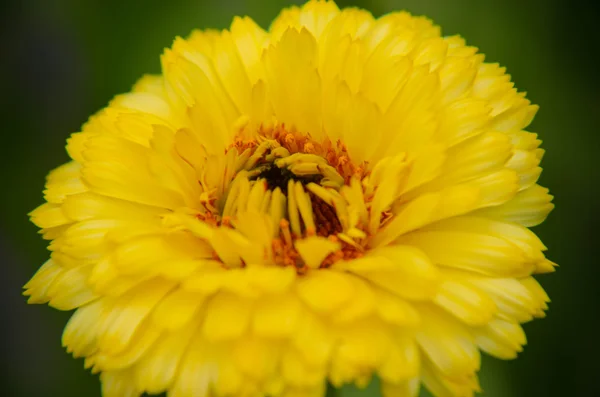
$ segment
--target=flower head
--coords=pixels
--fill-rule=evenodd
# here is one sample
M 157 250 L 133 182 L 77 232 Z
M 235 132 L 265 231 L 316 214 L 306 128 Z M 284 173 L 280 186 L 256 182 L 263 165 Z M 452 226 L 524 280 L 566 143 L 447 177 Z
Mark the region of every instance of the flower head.
M 416 396 L 422 382 L 435 396 L 468 396 L 477 391 L 480 350 L 504 359 L 514 358 L 526 341 L 519 324 L 544 315 L 548 298 L 532 274 L 552 271 L 555 265 L 544 257 L 544 244 L 527 228 L 543 221 L 553 206 L 547 190 L 537 185 L 542 154 L 536 134 L 524 130 L 538 109 L 514 88 L 504 68 L 484 62 L 484 57 L 458 37 L 444 37 L 432 22 L 399 11 L 377 19 L 359 9 L 339 10 L 333 2 L 311 1 L 302 7 L 285 9 L 266 32 L 248 18 L 236 18 L 228 31 L 196 31 L 187 39 L 178 38 L 162 57 L 162 75 L 142 77 L 130 93 L 117 97 L 69 139 L 67 149 L 72 161 L 49 173 L 45 193 L 46 202 L 30 214 L 50 244 L 51 257 L 25 287 L 31 303 L 47 303 L 60 310 L 76 310 L 65 329 L 62 344 L 101 377 L 104 396 L 129 396 L 166 392 L 171 397 L 206 396 L 322 396 L 326 383 L 364 385 L 377 374 L 385 396 Z

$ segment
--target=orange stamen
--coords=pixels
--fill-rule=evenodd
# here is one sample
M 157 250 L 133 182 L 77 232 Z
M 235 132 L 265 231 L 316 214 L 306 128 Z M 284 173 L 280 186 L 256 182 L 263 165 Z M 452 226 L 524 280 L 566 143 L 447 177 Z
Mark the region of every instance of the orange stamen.
M 302 236 L 293 234 L 290 229 L 290 222 L 286 219 L 282 219 L 279 225 L 280 229 L 278 237 L 273 239 L 271 246 L 271 255 L 266 254 L 267 258 L 271 257 L 274 263 L 280 266 L 294 266 L 298 274 L 305 274 L 309 269 L 304 263 L 294 246 L 295 240 L 305 237 L 320 236 L 341 244 L 341 248 L 327 256 L 320 267 L 325 268 L 331 266 L 337 261 L 354 259 L 362 256 L 363 252 L 357 247 L 340 240 L 336 235 L 343 232 L 343 228 L 337 216 L 335 209 L 313 193 L 308 192 L 311 202 L 312 214 L 316 228 L 310 228 L 303 230 Z M 320 142 L 311 139 L 310 135 L 299 133 L 288 128 L 282 124 L 269 127 L 260 126 L 258 133 L 252 137 L 239 134 L 227 149 L 235 148 L 239 154 L 249 149 L 256 149 L 260 142 L 267 140 L 276 141 L 275 146 L 279 145 L 287 150 L 290 154 L 299 153 L 308 153 L 320 156 L 342 176 L 347 183 L 354 177 L 361 181 L 369 173 L 367 163 L 356 164 L 352 162 L 346 145 L 339 140 L 334 144 L 328 138 Z M 205 214 L 198 215 L 198 218 L 212 226 L 234 228 L 235 219 L 227 215 L 221 219 L 219 213 L 214 204 L 216 199 L 212 198 L 202 203 L 207 210 Z M 382 225 L 393 215 L 389 212 L 383 212 L 381 218 Z M 263 157 L 257 164 L 262 164 L 267 161 Z M 372 200 L 372 194 L 368 197 L 364 197 L 367 202 Z M 213 256 L 218 260 L 215 252 Z M 268 150 L 265 155 L 269 154 Z

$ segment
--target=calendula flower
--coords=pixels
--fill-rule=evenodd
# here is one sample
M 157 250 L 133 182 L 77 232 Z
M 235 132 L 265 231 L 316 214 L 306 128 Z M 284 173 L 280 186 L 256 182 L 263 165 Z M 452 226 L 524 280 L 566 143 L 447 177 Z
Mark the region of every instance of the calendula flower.
M 339 9 L 333 2 L 311 1 L 302 7 L 285 9 L 266 32 L 248 18 L 235 18 L 228 31 L 194 31 L 188 39 L 178 38 L 162 56 L 162 75 L 142 77 L 130 93 L 117 97 L 69 139 L 67 149 L 72 161 L 49 173 L 44 203 L 30 215 L 50 244 L 51 257 L 25 287 L 30 302 L 75 311 L 64 331 L 63 344 L 75 357 L 85 357 L 85 366 L 100 374 L 104 396 L 136 396 L 166 392 L 169 397 L 214 396 L 323 396 L 327 383 L 366 385 L 374 375 L 380 377 L 384 396 L 417 396 L 422 382 L 435 396 L 470 396 L 479 389 L 480 350 L 503 359 L 514 358 L 526 342 L 521 323 L 543 316 L 549 299 L 532 274 L 552 271 L 555 265 L 544 257 L 545 246 L 528 227 L 541 223 L 553 207 L 548 190 L 537 185 L 543 151 L 536 134 L 524 130 L 538 109 L 514 88 L 504 68 L 484 62 L 484 57 L 458 37 L 444 37 L 429 20 L 398 11 L 377 19 L 360 9 Z

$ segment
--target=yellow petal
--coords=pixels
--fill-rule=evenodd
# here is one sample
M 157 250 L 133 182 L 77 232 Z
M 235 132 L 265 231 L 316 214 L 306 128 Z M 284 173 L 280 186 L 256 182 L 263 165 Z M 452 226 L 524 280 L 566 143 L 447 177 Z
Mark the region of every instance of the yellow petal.
M 209 342 L 197 333 L 192 339 L 192 341 L 186 349 L 178 367 L 177 373 L 169 392 L 169 397 L 183 397 L 192 395 L 195 397 L 206 397 L 210 395 L 211 388 L 218 377 L 218 372 L 214 364 L 222 353 L 223 349 L 219 344 Z
M 123 350 L 115 354 L 111 353 L 107 353 L 101 348 L 97 353 L 86 360 L 87 365 L 93 362 L 93 367 L 92 371 L 102 370 L 103 371 L 111 371 L 123 369 L 130 367 L 135 363 L 139 361 L 142 356 L 150 349 L 161 335 L 161 331 L 148 323 L 150 322 L 146 322 L 137 328 L 128 346 Z
M 426 355 L 440 372 L 449 377 L 459 377 L 471 374 L 479 369 L 480 365 L 480 354 L 474 343 L 473 338 L 468 329 L 462 325 L 459 321 L 452 318 L 438 310 L 423 306 L 421 307 L 423 323 L 416 335 L 418 343 Z
M 277 345 L 273 344 L 271 340 L 254 337 L 247 337 L 237 342 L 232 350 L 232 354 L 228 359 L 233 360 L 240 372 L 254 380 L 261 381 L 269 377 L 276 370 L 279 359 L 279 355 Z
M 473 59 L 469 57 L 449 57 L 444 60 L 444 64 L 439 69 L 441 88 L 444 93 L 442 103 L 447 104 L 460 97 L 466 93 L 473 83 L 477 72 L 477 68 Z
M 65 201 L 62 208 L 67 216 L 74 220 L 80 221 L 90 219 L 118 219 L 144 221 L 158 221 L 158 217 L 165 211 L 158 208 L 139 204 L 103 196 L 89 192 L 69 196 Z
M 476 187 L 468 185 L 457 185 L 445 189 L 435 193 L 425 194 L 407 203 L 397 202 L 392 209 L 395 215 L 374 237 L 371 241 L 371 246 L 376 247 L 386 245 L 394 241 L 398 241 L 402 240 L 402 235 L 417 229 L 421 228 L 426 225 L 444 219 L 464 214 L 477 208 L 481 203 L 480 190 Z
M 383 397 L 418 397 L 420 390 L 420 384 L 421 382 L 419 378 L 414 378 L 409 380 L 398 383 L 383 381 L 381 387 L 381 392 Z
M 414 382 L 409 379 L 419 375 L 420 367 L 420 354 L 415 339 L 411 336 L 403 336 L 395 339 L 388 347 L 388 351 L 386 356 L 378 370 L 378 374 L 381 379 L 391 387 L 395 383 L 405 394 L 408 391 L 399 386 L 407 387 L 410 386 L 406 382 L 411 384 L 411 391 L 415 388 Z
M 355 288 L 350 275 L 335 271 L 326 269 L 309 272 L 297 282 L 297 290 L 300 297 L 305 303 L 315 311 L 327 313 L 337 309 L 350 300 Z
M 469 282 L 487 293 L 497 306 L 499 314 L 507 319 L 522 322 L 530 321 L 533 317 L 544 317 L 544 311 L 547 307 L 548 297 L 533 278 L 527 278 L 520 280 L 509 278 L 478 278 L 469 278 Z
M 32 278 L 24 287 L 25 288 L 24 295 L 29 296 L 28 303 L 47 303 L 51 298 L 47 293 L 49 287 L 55 279 L 65 271 L 65 270 L 53 260 L 49 259 L 40 267 Z
M 414 246 L 422 250 L 429 256 L 434 263 L 447 267 L 467 270 L 482 274 L 513 277 L 530 275 L 533 270 L 533 263 L 528 261 L 522 250 L 516 246 L 503 239 L 483 234 L 451 231 L 423 231 L 421 232 L 414 232 L 402 238 L 401 243 Z
M 363 78 L 361 82 L 361 92 L 368 99 L 377 105 L 382 112 L 386 111 L 389 105 L 401 88 L 409 72 L 411 67 L 409 59 L 402 57 L 398 57 L 390 61 L 390 47 L 395 46 L 400 38 L 399 36 L 390 36 L 387 40 L 375 49 L 364 65 Z
M 332 350 L 334 346 L 334 341 L 333 336 L 322 319 L 309 312 L 305 312 L 302 317 L 302 321 L 298 323 L 298 327 L 294 335 L 293 344 L 297 350 L 303 357 L 307 364 L 314 366 L 320 366 L 324 365 L 328 362 Z
M 246 376 L 242 374 L 235 362 L 231 358 L 232 353 L 228 353 L 232 349 L 223 349 L 222 353 L 219 357 L 218 363 L 219 369 L 213 387 L 214 393 L 218 395 L 229 395 L 233 396 L 238 395 L 255 395 L 257 388 L 257 384 L 253 382 Z
M 235 44 L 241 60 L 246 70 L 249 79 L 253 85 L 264 76 L 260 59 L 266 37 L 266 32 L 257 25 L 251 18 L 245 17 L 235 17 L 231 26 L 231 33 L 232 39 Z
M 434 183 L 434 185 L 443 186 L 449 186 L 453 184 L 461 183 L 503 168 L 512 155 L 511 151 L 512 147 L 509 138 L 505 134 L 494 132 L 487 132 L 467 140 L 451 148 L 447 153 L 447 159 L 444 165 L 444 171 Z
M 57 276 L 48 287 L 46 294 L 50 298 L 49 305 L 60 310 L 71 310 L 90 302 L 98 297 L 87 283 L 86 280 L 91 271 L 91 266 L 81 266 L 76 268 L 67 269 Z
M 526 100 L 521 102 L 522 101 L 517 100 L 518 105 L 510 109 L 495 117 L 492 126 L 492 128 L 502 131 L 508 131 L 516 129 L 523 129 L 529 125 L 540 107 L 536 105 L 530 105 L 530 102 Z
M 286 349 L 283 355 L 282 360 L 281 369 L 283 377 L 290 386 L 300 388 L 309 388 L 318 386 L 323 383 L 323 380 L 326 375 L 326 366 L 309 366 L 298 353 L 293 349 Z
M 380 303 L 376 300 L 376 296 L 371 285 L 367 282 L 359 278 L 353 279 L 354 289 L 353 296 L 350 302 L 332 314 L 331 321 L 334 323 L 349 323 L 365 317 L 372 313 Z
M 424 366 L 422 373 L 422 381 L 427 389 L 436 396 L 457 396 L 474 397 L 476 392 L 480 392 L 481 390 L 476 373 L 461 375 L 463 376 L 446 376 L 431 364 L 429 363 Z
M 80 173 L 81 167 L 79 163 L 72 161 L 61 166 L 54 170 L 48 175 L 43 197 L 49 202 L 58 204 L 63 202 L 69 196 L 87 191 L 87 187 L 83 184 Z
M 457 144 L 468 138 L 475 136 L 482 132 L 489 122 L 491 118 L 489 115 L 491 111 L 487 101 L 467 97 L 456 101 L 446 107 L 440 115 L 441 120 L 438 138 L 450 145 Z
M 333 2 L 319 1 L 310 1 L 303 5 L 298 16 L 298 21 L 302 27 L 304 27 L 309 31 L 318 39 L 330 22 L 340 11 L 336 4 Z
M 141 322 L 146 318 L 155 307 L 158 302 L 162 299 L 173 286 L 173 284 L 164 282 L 160 280 L 151 280 L 140 285 L 121 297 L 99 325 L 98 347 L 107 354 L 112 354 L 120 352 L 125 349 L 132 339 Z
M 440 81 L 435 74 L 429 72 L 429 67 L 425 65 L 412 69 L 405 84 L 391 103 L 383 119 L 381 129 L 393 131 L 400 131 L 391 141 L 386 143 L 385 155 L 396 154 L 400 152 L 416 152 L 429 143 L 437 127 L 437 109 L 434 108 Z
M 106 372 L 104 372 L 99 376 L 102 383 L 102 395 L 108 397 L 138 397 L 143 393 L 135 387 L 132 376 L 131 370 L 127 369 L 126 370 Z
M 50 228 L 59 226 L 67 224 L 73 222 L 68 218 L 67 218 L 63 210 L 60 205 L 49 203 L 45 203 L 34 210 L 30 213 L 31 221 L 41 228 Z
M 152 313 L 152 319 L 155 325 L 160 328 L 164 328 L 172 332 L 185 326 L 194 318 L 197 312 L 204 303 L 206 298 L 202 295 L 198 293 L 187 291 L 183 289 L 176 289 L 160 301 Z
M 62 339 L 63 346 L 66 347 L 68 352 L 72 353 L 74 357 L 88 356 L 95 352 L 97 348 L 95 342 L 98 332 L 97 324 L 102 314 L 106 304 L 105 299 L 100 299 L 80 308 L 72 315 L 63 332 Z
M 320 96 L 321 84 L 316 68 L 316 40 L 306 29 L 299 30 L 289 29 L 282 36 L 280 41 L 266 50 L 263 56 L 266 72 L 265 80 L 275 115 L 279 121 L 296 128 L 300 131 L 310 132 L 311 136 L 318 140 L 322 135 L 322 122 Z
M 210 300 L 206 309 L 206 315 L 203 326 L 203 333 L 208 340 L 215 341 L 231 339 L 239 337 L 246 331 L 249 326 L 252 312 L 251 307 L 251 303 L 244 299 L 229 293 L 220 292 Z
M 403 298 L 421 300 L 431 298 L 436 291 L 439 283 L 439 271 L 422 251 L 409 246 L 393 246 L 380 249 L 370 255 L 360 259 L 346 262 L 338 266 L 367 279 L 378 286 Z
M 404 326 L 414 326 L 420 324 L 420 316 L 417 310 L 413 305 L 394 295 L 383 290 L 378 290 L 376 294 L 377 305 L 376 306 L 379 317 L 384 321 L 395 325 Z
M 519 178 L 519 190 L 527 189 L 536 183 L 542 171 L 541 167 L 539 165 L 544 151 L 541 148 L 533 151 L 519 150 L 515 150 L 512 156 L 506 166 L 518 172 Z
M 178 193 L 172 190 L 158 186 L 155 182 L 150 182 L 149 177 L 145 179 L 137 179 L 128 167 L 113 163 L 104 164 L 100 163 L 88 163 L 82 170 L 83 180 L 91 187 L 90 191 L 111 197 L 131 201 L 142 204 L 156 206 L 164 208 L 176 208 L 184 205 L 183 197 Z M 150 190 L 154 194 L 147 194 Z
M 478 211 L 478 214 L 510 222 L 515 222 L 527 227 L 535 226 L 543 222 L 549 213 L 555 207 L 551 202 L 554 197 L 548 194 L 548 189 L 534 184 L 533 186 L 520 192 L 511 200 L 501 205 L 487 208 Z
M 496 357 L 503 359 L 512 359 L 516 358 L 517 354 L 523 350 L 522 346 L 527 343 L 524 331 L 518 324 L 498 319 L 495 319 L 485 326 L 474 329 L 475 340 L 478 346 L 484 351 Z
M 312 236 L 303 239 L 297 240 L 294 245 L 300 255 L 308 267 L 314 269 L 318 268 L 325 258 L 330 254 L 342 248 L 339 242 L 334 242 L 326 238 L 317 236 Z
M 285 292 L 292 286 L 297 276 L 295 269 L 292 267 L 271 267 L 253 266 L 245 268 L 246 277 L 253 288 L 257 288 L 266 293 L 272 293 L 276 294 Z
M 179 330 L 168 333 L 164 335 L 155 342 L 153 346 L 144 357 L 135 367 L 135 378 L 138 389 L 143 390 L 149 393 L 159 393 L 171 386 L 177 374 L 177 370 L 180 363 L 183 359 L 192 339 L 196 335 L 198 328 L 198 324 L 194 323 Z
M 203 259 L 211 257 L 212 251 L 206 245 L 188 233 L 182 232 L 173 232 L 166 236 L 145 236 L 125 242 L 116 248 L 113 255 L 113 263 L 120 272 L 125 275 L 132 275 L 141 272 L 146 274 L 168 274 L 170 269 L 164 267 L 164 263 L 175 262 L 182 260 Z
M 434 298 L 434 302 L 467 324 L 472 325 L 482 325 L 488 323 L 493 317 L 497 309 L 492 299 L 480 290 L 471 285 L 452 280 L 446 280 L 441 284 L 439 292 Z
M 297 297 L 291 294 L 283 295 L 270 295 L 261 301 L 257 302 L 252 321 L 252 326 L 253 330 L 257 335 L 265 337 L 282 337 L 291 335 L 297 329 L 297 325 L 301 318 L 302 312 L 300 304 Z
M 425 230 L 450 231 L 459 231 L 485 234 L 506 240 L 511 243 L 519 247 L 528 260 L 536 262 L 545 260 L 542 251 L 546 251 L 546 248 L 537 236 L 527 228 L 511 223 L 495 221 L 487 218 L 479 217 L 464 216 L 445 220 L 425 228 Z
M 507 202 L 515 197 L 519 189 L 517 173 L 512 170 L 506 169 L 501 170 L 473 180 L 468 182 L 466 185 L 476 187 L 479 191 L 479 199 L 478 206 L 483 207 L 500 205 Z
M 383 361 L 389 351 L 392 341 L 387 329 L 383 324 L 376 320 L 364 319 L 344 326 L 344 331 L 340 333 L 338 345 L 334 352 L 330 377 L 333 385 L 335 386 L 361 378 L 375 370 Z

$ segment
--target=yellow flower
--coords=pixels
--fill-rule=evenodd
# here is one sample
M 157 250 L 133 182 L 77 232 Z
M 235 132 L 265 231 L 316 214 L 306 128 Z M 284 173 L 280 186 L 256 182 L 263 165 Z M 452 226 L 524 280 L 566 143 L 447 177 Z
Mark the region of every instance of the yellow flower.
M 543 151 L 536 134 L 524 130 L 538 109 L 514 88 L 504 68 L 484 62 L 484 57 L 458 37 L 444 37 L 431 21 L 399 11 L 377 19 L 361 9 L 339 10 L 333 2 L 311 1 L 302 7 L 285 9 L 266 32 L 248 18 L 235 18 L 229 31 L 196 31 L 187 39 L 178 38 L 162 56 L 162 75 L 143 77 L 130 93 L 118 97 L 68 140 L 67 149 L 72 161 L 49 173 L 44 203 L 30 215 L 50 244 L 51 257 L 26 286 L 31 303 L 47 303 L 60 310 L 76 310 L 64 331 L 63 344 L 76 357 L 85 357 L 85 366 L 100 374 L 104 396 L 124 397 L 166 392 L 169 397 L 208 396 L 323 396 L 326 383 L 366 385 L 374 375 L 380 377 L 384 396 L 416 396 L 422 383 L 436 396 L 470 396 L 479 389 L 477 378 L 481 350 L 503 359 L 514 358 L 526 342 L 520 323 L 543 316 L 549 298 L 531 274 L 553 271 L 555 265 L 544 257 L 544 244 L 527 228 L 541 223 L 553 207 L 548 190 L 537 185 Z

